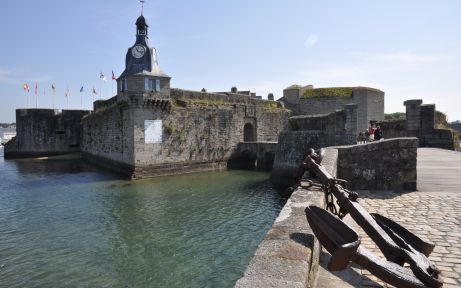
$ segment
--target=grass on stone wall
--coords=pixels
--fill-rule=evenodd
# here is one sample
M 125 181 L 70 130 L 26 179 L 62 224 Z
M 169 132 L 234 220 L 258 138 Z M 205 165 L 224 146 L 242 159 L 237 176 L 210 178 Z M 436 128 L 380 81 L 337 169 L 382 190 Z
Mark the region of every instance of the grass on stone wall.
M 305 91 L 301 97 L 302 99 L 315 98 L 339 97 L 352 97 L 353 92 L 353 88 L 345 87 L 334 87 L 330 88 L 322 88 L 308 89 Z
M 284 111 L 288 111 L 288 109 L 287 109 L 282 106 L 277 102 L 272 101 L 268 101 L 268 102 L 264 104 L 263 108 L 265 112 L 273 112 Z
M 184 101 L 186 101 L 187 105 L 196 106 L 213 107 L 217 107 L 230 106 L 234 105 L 234 103 L 226 102 L 222 99 L 188 99 Z
M 406 113 L 404 112 L 396 112 L 394 113 L 387 113 L 383 116 L 385 116 L 385 120 L 405 120 L 406 118 Z

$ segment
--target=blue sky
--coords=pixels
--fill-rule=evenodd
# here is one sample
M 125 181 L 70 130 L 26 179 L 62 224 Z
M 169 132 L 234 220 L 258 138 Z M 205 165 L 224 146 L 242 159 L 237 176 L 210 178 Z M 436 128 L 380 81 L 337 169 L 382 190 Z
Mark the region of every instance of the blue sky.
M 438 110 L 447 113 L 450 120 L 461 119 L 461 16 L 461 0 L 428 1 L 383 1 L 334 0 L 322 1 L 292 0 L 280 1 L 267 0 L 199 1 L 146 0 L 144 14 L 150 26 L 150 45 L 157 47 L 160 67 L 172 77 L 172 87 L 195 90 L 222 91 L 234 86 L 244 90 L 254 90 L 265 98 L 270 91 L 278 98 L 282 96 L 282 90 L 292 84 L 312 84 L 316 87 L 349 86 L 370 86 L 386 91 L 385 112 L 404 111 L 403 101 L 410 99 L 422 99 L 426 103 L 435 103 Z M 21 87 L 24 82 L 30 85 L 30 106 L 35 107 L 34 85 L 37 81 L 39 90 L 38 107 L 53 107 L 52 83 L 57 87 L 53 105 L 57 108 L 67 108 L 65 89 L 70 87 L 69 108 L 80 109 L 83 95 L 83 108 L 91 108 L 93 87 L 99 91 L 99 72 L 105 73 L 109 78 L 113 69 L 117 77 L 123 70 L 126 51 L 135 41 L 135 22 L 141 11 L 138 0 L 60 1 L 43 0 L 39 1 L 25 0 L 21 1 L 0 1 L 0 43 L 0 122 L 15 121 L 15 108 L 27 108 L 27 97 Z M 103 98 L 110 98 L 111 80 L 102 86 Z M 85 90 L 84 94 L 78 93 L 82 84 Z

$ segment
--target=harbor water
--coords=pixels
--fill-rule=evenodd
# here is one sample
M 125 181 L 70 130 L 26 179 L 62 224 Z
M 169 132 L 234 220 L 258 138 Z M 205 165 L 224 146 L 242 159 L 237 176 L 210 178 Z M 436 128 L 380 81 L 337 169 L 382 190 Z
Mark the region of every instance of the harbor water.
M 283 206 L 284 201 L 270 186 L 267 173 L 244 171 L 231 171 L 200 173 L 135 181 L 126 181 L 88 165 L 80 160 L 5 160 L 0 149 L 0 287 L 232 287 L 241 276 L 257 247 Z

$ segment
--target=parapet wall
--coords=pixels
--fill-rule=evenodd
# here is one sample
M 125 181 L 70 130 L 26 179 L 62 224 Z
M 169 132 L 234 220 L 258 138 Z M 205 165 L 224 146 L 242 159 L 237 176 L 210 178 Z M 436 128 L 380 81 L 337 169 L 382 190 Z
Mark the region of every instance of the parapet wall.
M 416 190 L 416 158 L 418 143 L 418 138 L 396 138 L 357 145 L 328 147 L 329 150 L 337 150 L 339 160 L 337 170 L 338 177 L 349 181 L 354 189 L 375 189 L 384 190 L 393 189 Z M 324 138 L 302 131 L 297 132 L 286 132 L 282 133 L 275 159 L 270 181 L 277 185 L 286 186 L 294 185 L 294 176 L 300 164 L 309 148 L 317 149 L 323 147 L 327 147 L 326 143 L 321 140 L 326 138 Z
M 80 110 L 62 110 L 62 111 L 50 109 L 17 109 L 16 114 L 17 136 L 12 139 L 5 147 L 5 158 L 11 158 L 34 157 L 71 153 L 80 151 L 81 120 L 83 116 L 88 114 L 90 111 Z
M 435 110 L 435 104 L 422 104 L 422 100 L 418 99 L 414 100 L 408 100 L 404 102 L 406 109 L 406 120 L 392 120 L 382 121 L 377 123 L 381 128 L 386 139 L 390 138 L 405 137 L 417 137 L 419 140 L 419 147 L 429 147 L 446 149 L 451 150 L 456 150 L 458 144 L 456 143 L 459 138 L 459 134 L 446 128 L 439 128 L 437 127 L 446 125 L 446 117 L 441 113 Z
M 351 189 L 366 190 L 405 190 L 412 191 L 416 190 L 417 174 L 416 166 L 417 164 L 417 158 L 418 138 L 398 138 L 379 141 L 366 144 L 348 146 L 332 147 L 327 149 L 337 149 L 338 153 L 338 177 L 348 181 Z

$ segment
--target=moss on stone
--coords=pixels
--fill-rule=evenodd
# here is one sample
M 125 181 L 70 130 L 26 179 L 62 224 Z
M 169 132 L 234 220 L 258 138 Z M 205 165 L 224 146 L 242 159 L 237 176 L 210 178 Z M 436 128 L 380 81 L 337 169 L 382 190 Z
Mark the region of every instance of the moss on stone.
M 321 88 L 309 89 L 305 90 L 305 91 L 301 97 L 302 99 L 315 98 L 339 97 L 352 97 L 353 92 L 353 88 L 347 87 L 332 87 L 330 88 Z

